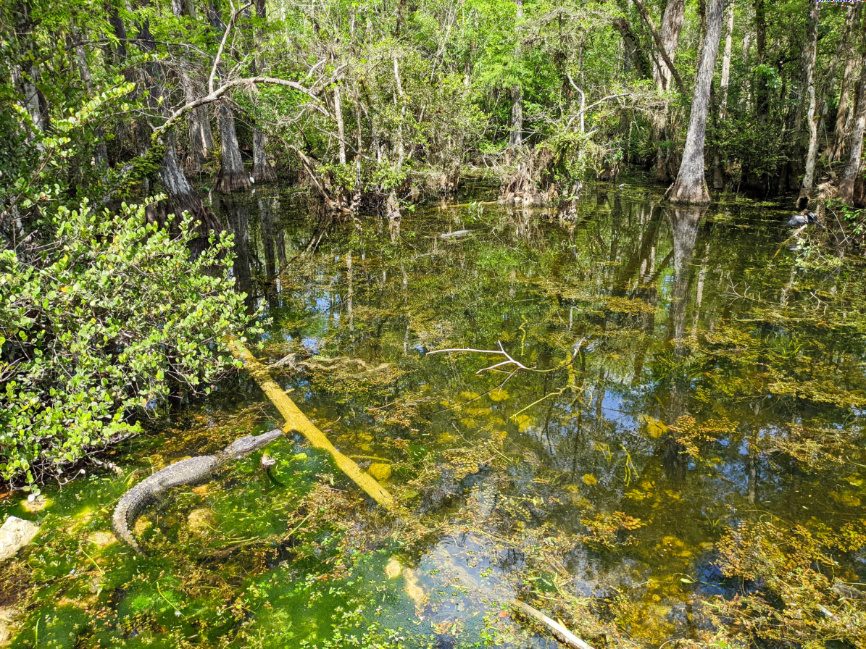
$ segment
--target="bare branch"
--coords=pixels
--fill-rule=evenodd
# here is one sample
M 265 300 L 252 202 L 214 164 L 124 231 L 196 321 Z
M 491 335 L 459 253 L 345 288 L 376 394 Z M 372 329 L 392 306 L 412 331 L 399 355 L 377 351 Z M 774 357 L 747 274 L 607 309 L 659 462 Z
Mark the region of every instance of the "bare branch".
M 583 109 L 584 111 L 588 111 L 598 105 L 604 102 L 609 100 L 627 96 L 630 94 L 628 93 L 621 93 L 617 94 L 608 95 L 591 104 Z
M 570 84 L 580 95 L 580 107 L 578 113 L 570 119 L 567 126 L 570 127 L 574 119 L 580 117 L 580 128 L 581 132 L 585 132 L 585 115 L 593 108 L 606 101 L 623 97 L 628 96 L 630 93 L 620 93 L 608 95 L 587 106 L 585 92 L 576 85 L 569 72 L 565 72 Z M 594 133 L 596 128 L 590 134 Z
M 308 88 L 294 81 L 264 76 L 236 79 L 228 82 L 204 96 L 190 102 L 174 111 L 162 125 L 154 129 L 153 138 L 158 140 L 165 131 L 172 126 L 178 119 L 191 110 L 200 106 L 212 103 L 218 100 L 231 89 L 242 86 L 249 86 L 263 84 L 283 86 L 291 88 L 308 96 L 317 102 L 312 107 L 324 115 L 330 117 L 330 113 L 322 106 L 316 93 L 316 87 Z M 329 83 L 333 82 L 345 66 L 341 66 L 335 72 Z
M 214 81 L 218 66 L 225 47 L 225 45 L 230 34 L 235 21 L 240 12 L 249 7 L 254 3 L 249 2 L 237 10 L 233 10 L 229 23 L 226 27 L 208 79 L 208 92 L 213 95 L 214 91 Z
M 578 87 L 571 76 L 567 71 L 566 75 L 570 84 L 575 91 L 579 93 L 580 97 L 580 107 L 579 111 L 580 121 L 580 129 L 581 133 L 585 132 L 585 122 L 586 102 L 586 96 L 583 90 Z
M 519 369 L 533 371 L 537 368 L 530 368 L 517 361 L 506 352 L 503 347 L 501 341 L 497 341 L 500 350 L 482 350 L 466 348 L 457 348 L 429 351 L 427 355 L 442 353 L 457 352 L 466 352 L 473 353 L 492 354 L 504 356 L 507 360 L 482 369 L 477 371 L 476 375 L 486 371 L 491 371 L 503 366 L 513 364 Z

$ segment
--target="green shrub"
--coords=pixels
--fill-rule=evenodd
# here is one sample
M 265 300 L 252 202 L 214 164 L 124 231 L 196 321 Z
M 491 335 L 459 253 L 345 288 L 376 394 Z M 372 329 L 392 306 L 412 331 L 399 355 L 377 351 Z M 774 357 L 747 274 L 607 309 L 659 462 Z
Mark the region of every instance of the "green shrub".
M 190 219 L 184 220 L 177 236 L 146 223 L 143 207 L 123 207 L 119 214 L 95 213 L 85 204 L 78 212 L 60 208 L 50 225 L 58 233 L 42 251 L 24 260 L 10 250 L 0 251 L 0 477 L 36 489 L 34 485 L 111 440 L 140 431 L 140 419 L 150 407 L 164 401 L 172 390 L 207 391 L 211 382 L 235 364 L 221 340 L 225 335 L 242 335 L 246 319 L 242 294 L 236 293 L 228 272 L 231 266 L 231 238 L 226 234 L 211 239 L 211 246 L 194 259 L 188 245 L 195 236 Z

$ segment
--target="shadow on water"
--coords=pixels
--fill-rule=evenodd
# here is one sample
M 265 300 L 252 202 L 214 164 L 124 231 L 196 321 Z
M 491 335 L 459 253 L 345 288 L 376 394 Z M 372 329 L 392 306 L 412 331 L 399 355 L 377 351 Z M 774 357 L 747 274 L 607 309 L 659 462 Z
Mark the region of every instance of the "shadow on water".
M 41 521 L 47 528 L 24 560 L 32 573 L 31 605 L 22 615 L 17 647 L 50 641 L 56 646 L 347 646 L 351 643 L 393 647 L 556 646 L 556 642 L 515 615 L 506 602 L 515 597 L 528 600 L 602 646 L 657 646 L 668 639 L 702 639 L 715 628 L 713 597 L 731 598 L 744 584 L 723 576 L 720 555 L 736 526 L 761 519 L 832 530 L 863 517 L 864 454 L 860 420 L 865 403 L 861 269 L 812 270 L 785 248 L 784 214 L 739 202 L 697 210 L 663 207 L 642 187 L 599 188 L 565 211 L 509 208 L 481 202 L 420 207 L 396 223 L 370 217 L 322 228 L 323 221 L 290 195 L 221 200 L 221 209 L 235 238 L 237 286 L 268 319 L 259 351 L 279 382 L 342 450 L 387 485 L 408 509 L 397 522 L 365 503 L 327 460 L 292 438 L 270 446 L 275 481 L 258 470 L 259 454 L 231 467 L 206 486 L 182 489 L 143 516 L 137 530 L 151 556 L 137 560 L 107 532 L 110 508 L 127 486 L 176 458 L 215 451 L 239 435 L 271 428 L 279 419 L 254 385 L 241 375 L 183 414 L 159 422 L 115 458 L 124 475 L 97 472 L 50 493 L 45 509 L 29 512 L 7 500 L 8 512 Z M 862 554 L 840 555 L 836 578 L 854 582 L 866 579 Z M 509 355 L 462 352 L 427 355 L 446 348 L 504 351 Z

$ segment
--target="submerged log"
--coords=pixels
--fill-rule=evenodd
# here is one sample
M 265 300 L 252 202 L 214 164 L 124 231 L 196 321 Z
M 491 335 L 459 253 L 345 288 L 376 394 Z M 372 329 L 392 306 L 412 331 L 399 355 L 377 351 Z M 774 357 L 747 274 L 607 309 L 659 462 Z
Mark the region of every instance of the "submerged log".
M 310 421 L 270 376 L 268 369 L 257 360 L 246 347 L 236 340 L 228 342 L 229 350 L 237 359 L 242 361 L 246 368 L 266 395 L 277 408 L 285 420 L 284 432 L 293 431 L 299 432 L 310 442 L 313 447 L 328 452 L 332 457 L 339 468 L 376 502 L 387 509 L 393 509 L 396 504 L 392 495 L 386 490 L 371 476 L 363 471 L 354 461 L 337 450 L 324 433 Z
M 443 239 L 456 238 L 468 235 L 473 232 L 470 230 L 458 230 L 451 232 L 445 233 L 438 235 L 438 239 Z

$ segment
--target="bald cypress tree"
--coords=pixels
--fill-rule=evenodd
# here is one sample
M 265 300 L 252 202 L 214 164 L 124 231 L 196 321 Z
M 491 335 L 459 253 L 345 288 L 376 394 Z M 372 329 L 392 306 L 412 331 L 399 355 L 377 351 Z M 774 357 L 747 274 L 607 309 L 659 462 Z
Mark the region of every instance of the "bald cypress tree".
M 722 28 L 724 8 L 724 0 L 711 0 L 707 13 L 707 25 L 693 97 L 689 124 L 683 157 L 676 180 L 665 195 L 670 201 L 680 203 L 705 203 L 711 200 L 704 175 L 704 149 L 706 134 L 706 125 L 710 101 L 710 94 L 714 69 Z

